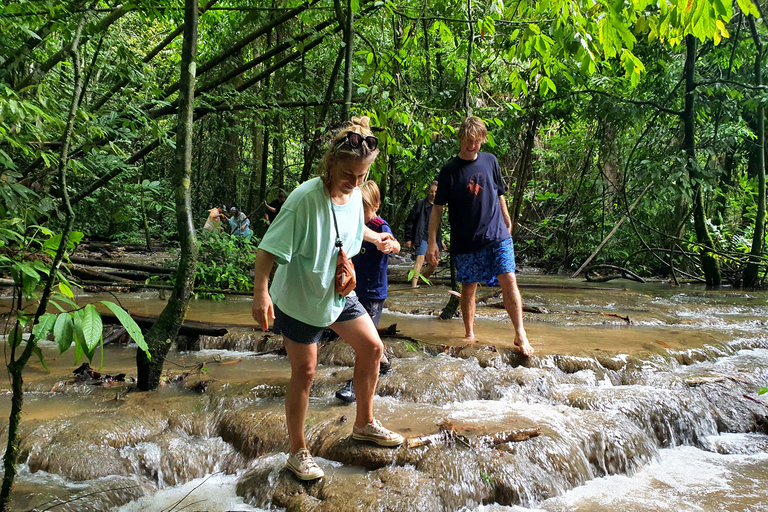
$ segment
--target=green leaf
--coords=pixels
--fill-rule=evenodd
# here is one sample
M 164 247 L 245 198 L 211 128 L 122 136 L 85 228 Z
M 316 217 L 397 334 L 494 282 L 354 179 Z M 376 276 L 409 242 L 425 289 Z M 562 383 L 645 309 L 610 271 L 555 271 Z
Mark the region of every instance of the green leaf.
M 132 318 L 128 312 L 116 304 L 108 301 L 101 301 L 101 303 L 108 307 L 115 315 L 133 340 L 138 346 L 142 350 L 146 353 L 148 359 L 152 359 L 145 340 L 140 328 Z
M 35 346 L 32 350 L 38 357 L 44 370 L 49 373 L 51 372 L 48 368 L 41 350 L 39 346 Z
M 766 387 L 761 387 L 758 393 L 758 395 L 762 395 L 768 393 L 768 388 Z
M 44 313 L 40 318 L 37 324 L 33 328 L 33 334 L 36 339 L 45 339 L 52 330 L 55 324 L 56 320 L 56 315 L 52 313 Z
M 61 354 L 62 353 L 69 349 L 73 341 L 74 329 L 72 318 L 69 313 L 61 313 L 56 320 L 53 330 L 54 334 L 54 338 L 58 345 Z
M 97 345 L 102 336 L 102 321 L 98 312 L 93 304 L 87 304 L 83 310 L 83 313 L 81 317 L 82 321 L 83 340 L 88 350 L 93 350 Z
M 71 288 L 67 282 L 63 281 L 59 282 L 58 287 L 62 294 L 63 294 L 70 299 L 74 299 L 74 294 Z
M 23 332 L 21 326 L 19 324 L 15 325 L 10 334 L 8 340 L 12 347 L 17 347 L 20 345 L 23 338 Z

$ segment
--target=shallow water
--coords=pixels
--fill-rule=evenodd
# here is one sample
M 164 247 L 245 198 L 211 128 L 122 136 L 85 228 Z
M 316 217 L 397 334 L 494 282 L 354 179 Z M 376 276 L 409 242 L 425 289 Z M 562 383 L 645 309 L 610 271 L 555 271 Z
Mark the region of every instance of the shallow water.
M 477 448 L 435 446 L 411 453 L 399 449 L 390 462 L 375 462 L 376 453 L 362 455 L 368 470 L 350 462 L 327 441 L 348 435 L 355 408 L 337 401 L 332 394 L 351 374 L 352 352 L 331 342 L 322 357 L 312 392 L 307 433 L 330 487 L 319 502 L 330 507 L 339 496 L 364 496 L 375 491 L 404 506 L 418 499 L 422 510 L 515 511 L 704 510 L 767 511 L 768 493 L 768 406 L 756 390 L 768 382 L 768 337 L 765 330 L 766 294 L 729 289 L 707 290 L 693 284 L 676 288 L 660 283 L 643 284 L 621 281 L 596 285 L 562 277 L 522 274 L 518 276 L 525 305 L 543 308 L 546 312 L 525 314 L 526 329 L 537 355 L 526 362 L 511 354 L 511 325 L 495 296 L 477 307 L 477 345 L 462 349 L 462 320 L 440 321 L 436 315 L 449 298 L 444 285 L 411 289 L 407 284 L 393 285 L 380 326 L 396 323 L 402 338 L 385 338 L 394 371 L 381 379 L 374 411 L 384 424 L 411 437 L 436 433 L 436 424 L 447 421 L 471 443 L 513 429 L 539 427 L 542 434 L 527 441 Z M 75 366 L 73 353 L 58 354 L 52 342 L 41 343 L 51 374 L 32 363 L 25 373 L 23 435 L 26 458 L 15 491 L 16 505 L 25 510 L 53 498 L 100 492 L 98 496 L 56 510 L 166 511 L 187 496 L 175 510 L 263 510 L 276 495 L 238 496 L 234 487 L 255 471 L 267 471 L 274 482 L 283 463 L 282 398 L 290 371 L 286 358 L 270 350 L 272 341 L 252 325 L 249 298 L 233 297 L 221 302 L 193 301 L 187 319 L 227 325 L 231 333 L 222 339 L 204 339 L 201 352 L 171 352 L 165 368 L 175 375 L 205 361 L 206 372 L 190 379 L 211 382 L 202 395 L 171 384 L 153 393 L 125 393 L 126 386 L 63 385 Z M 102 373 L 135 375 L 135 347 L 107 346 Z M 118 295 L 121 304 L 134 314 L 156 315 L 166 304 L 155 291 Z M 402 470 L 431 492 L 390 488 L 398 474 L 376 479 L 381 470 Z M 0 416 L 5 425 L 11 399 L 0 395 Z M 364 510 L 397 510 L 360 499 Z M 275 425 L 258 431 L 250 418 L 261 418 Z M 82 303 L 114 298 L 89 294 L 78 297 Z M 493 295 L 494 288 L 480 288 L 478 296 Z M 114 468 L 108 477 L 99 469 Z

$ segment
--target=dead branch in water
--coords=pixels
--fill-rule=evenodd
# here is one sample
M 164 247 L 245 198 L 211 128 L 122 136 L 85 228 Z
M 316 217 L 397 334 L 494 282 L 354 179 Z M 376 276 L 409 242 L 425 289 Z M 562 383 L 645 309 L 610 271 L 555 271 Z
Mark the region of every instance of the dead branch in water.
M 508 431 L 503 431 L 487 435 L 468 438 L 458 432 L 450 421 L 445 421 L 437 425 L 440 430 L 436 433 L 418 436 L 406 439 L 406 448 L 415 448 L 424 446 L 441 444 L 447 446 L 452 446 L 456 445 L 457 441 L 470 448 L 487 448 L 510 442 L 521 442 L 541 435 L 541 428 L 537 427 L 520 429 Z

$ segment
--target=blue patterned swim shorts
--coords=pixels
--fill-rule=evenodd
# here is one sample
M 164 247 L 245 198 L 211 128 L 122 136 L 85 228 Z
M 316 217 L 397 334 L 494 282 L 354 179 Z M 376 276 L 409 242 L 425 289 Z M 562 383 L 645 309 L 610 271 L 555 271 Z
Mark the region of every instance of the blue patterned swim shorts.
M 514 256 L 514 249 L 512 239 L 508 238 L 500 242 L 492 244 L 474 252 L 454 255 L 457 271 L 457 281 L 461 283 L 487 282 L 501 274 L 514 272 L 516 267 Z

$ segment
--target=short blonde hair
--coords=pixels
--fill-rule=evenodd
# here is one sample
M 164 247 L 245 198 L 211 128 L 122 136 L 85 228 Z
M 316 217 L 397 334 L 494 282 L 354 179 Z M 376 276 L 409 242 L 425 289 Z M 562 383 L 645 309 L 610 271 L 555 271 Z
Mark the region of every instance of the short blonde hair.
M 375 211 L 381 206 L 381 197 L 379 188 L 376 182 L 372 180 L 368 180 L 361 185 L 360 188 L 364 205 L 365 208 L 372 209 Z
M 482 138 L 483 142 L 487 141 L 487 136 L 488 132 L 485 123 L 480 118 L 473 116 L 464 119 L 461 124 L 457 134 L 459 142 L 460 141 L 464 140 L 468 135 L 474 138 Z
M 362 143 L 359 148 L 352 148 L 345 140 L 348 132 L 355 132 L 365 137 L 373 135 L 370 125 L 370 119 L 366 116 L 354 117 L 341 129 L 334 136 L 330 146 L 324 155 L 321 164 L 324 171 L 322 180 L 327 190 L 330 185 L 330 169 L 328 164 L 332 158 L 343 160 L 349 159 L 370 160 L 374 160 L 379 153 L 379 149 L 371 150 L 366 143 Z

